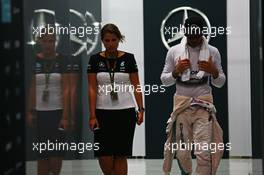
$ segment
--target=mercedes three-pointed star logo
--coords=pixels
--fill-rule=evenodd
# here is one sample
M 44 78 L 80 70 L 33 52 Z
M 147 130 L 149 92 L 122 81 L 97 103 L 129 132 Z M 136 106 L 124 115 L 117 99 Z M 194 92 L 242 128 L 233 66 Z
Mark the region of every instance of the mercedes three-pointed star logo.
M 178 15 L 179 12 L 183 11 L 183 21 L 181 25 L 177 25 L 180 26 L 184 26 L 184 21 L 188 18 L 189 14 L 188 15 L 189 11 L 191 11 L 199 15 L 203 18 L 206 23 L 207 27 L 209 30 L 209 32 L 207 36 L 207 40 L 209 41 L 211 32 L 211 25 L 209 20 L 205 14 L 199 10 L 191 7 L 190 7 L 185 6 L 181 7 L 174 9 L 168 13 L 168 14 L 164 19 L 162 22 L 160 30 L 161 38 L 164 45 L 168 50 L 171 46 L 169 45 L 173 45 L 170 43 L 173 43 L 181 39 L 184 35 L 184 33 L 183 28 L 180 28 L 178 32 L 175 33 L 169 37 L 169 38 L 165 36 L 166 31 L 167 33 L 168 28 L 166 28 L 166 24 L 169 19 L 170 18 L 174 15 Z

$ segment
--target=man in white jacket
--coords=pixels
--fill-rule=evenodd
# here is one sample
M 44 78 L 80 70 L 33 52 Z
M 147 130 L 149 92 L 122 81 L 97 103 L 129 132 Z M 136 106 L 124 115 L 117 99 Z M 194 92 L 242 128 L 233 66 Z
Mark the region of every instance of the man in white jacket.
M 164 67 L 161 76 L 162 83 L 166 86 L 170 86 L 176 84 L 176 91 L 175 96 L 178 97 L 184 96 L 193 99 L 198 99 L 201 97 L 209 97 L 208 103 L 213 103 L 211 84 L 219 88 L 224 85 L 226 78 L 221 65 L 221 58 L 218 49 L 208 44 L 203 35 L 202 32 L 204 25 L 203 19 L 199 17 L 189 17 L 184 24 L 186 31 L 185 36 L 180 44 L 174 46 L 168 51 Z M 206 109 L 199 106 L 191 106 L 186 109 L 177 115 L 176 124 L 176 143 L 187 143 L 185 144 L 195 143 L 201 146 L 205 144 L 211 145 L 213 134 L 211 115 Z M 196 174 L 201 175 L 209 175 L 214 174 L 212 171 L 212 161 L 211 150 L 199 147 L 194 150 L 197 160 Z M 191 152 L 190 148 L 182 149 L 176 149 L 176 155 L 182 168 L 185 163 L 191 160 Z M 185 174 L 191 174 L 193 169 L 183 168 Z M 174 107 L 179 105 L 180 101 L 174 100 Z M 209 54 L 201 54 L 201 49 L 206 49 L 205 51 Z M 199 29 L 194 32 L 191 28 L 193 26 Z

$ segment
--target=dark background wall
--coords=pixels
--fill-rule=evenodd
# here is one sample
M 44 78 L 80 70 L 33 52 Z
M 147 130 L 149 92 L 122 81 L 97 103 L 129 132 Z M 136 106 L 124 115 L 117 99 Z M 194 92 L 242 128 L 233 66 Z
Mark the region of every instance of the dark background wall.
M 262 27 L 263 23 L 262 6 L 262 0 L 257 0 L 255 1 L 250 1 L 250 9 L 251 13 L 250 18 L 250 32 L 251 30 L 250 39 L 250 44 L 251 56 L 250 60 L 251 76 L 251 105 L 252 113 L 251 111 L 252 121 L 252 157 L 255 158 L 262 159 L 262 174 L 264 174 L 264 139 L 263 141 L 264 135 L 264 118 L 263 120 L 264 112 L 263 113 L 264 105 L 264 95 L 263 91 L 264 87 L 263 84 L 263 66 L 264 68 L 263 59 L 263 31 Z M 256 169 L 257 172 L 257 163 L 253 161 L 253 173 Z
M 263 141 L 264 135 L 264 123 L 263 114 L 264 116 L 263 109 L 264 109 L 263 102 L 264 97 L 263 94 L 263 48 L 262 50 L 263 45 L 263 41 L 262 18 L 262 9 L 261 0 L 250 1 L 250 9 L 251 13 L 250 20 L 250 31 L 251 29 L 250 38 L 250 52 L 251 57 L 250 61 L 251 77 L 251 105 L 252 113 L 251 111 L 252 121 L 252 156 L 255 158 L 264 158 L 264 145 Z
M 213 2 L 208 0 L 198 1 L 192 0 L 186 1 L 182 0 L 172 1 L 166 1 L 162 2 L 158 1 L 144 0 L 144 37 L 145 67 L 145 84 L 161 84 L 160 77 L 166 57 L 167 50 L 161 41 L 160 28 L 162 21 L 170 11 L 178 7 L 184 6 L 188 6 L 199 9 L 201 11 L 206 14 L 210 21 L 212 26 L 221 26 L 226 27 L 226 1 L 215 1 Z M 175 86 L 166 88 L 166 93 L 151 94 L 145 98 L 146 109 L 146 154 L 147 158 L 163 158 L 163 146 L 166 137 L 165 132 L 166 122 L 172 110 L 172 105 L 173 95 L 175 91 Z M 215 103 L 218 113 L 217 113 L 219 122 L 224 131 L 224 141 L 228 143 L 228 118 L 227 83 L 220 89 L 213 89 Z M 226 39 L 226 35 L 218 35 L 217 37 L 211 38 L 210 43 L 218 48 L 222 57 L 222 64 L 225 74 L 227 71 L 227 62 Z M 178 20 L 182 22 L 183 14 L 177 14 L 181 15 Z M 225 157 L 227 157 L 229 153 L 225 152 Z
M 1 83 L 0 90 L 0 99 L 1 97 L 0 106 L 0 155 L 1 159 L 0 174 L 24 174 L 25 168 L 25 164 L 24 160 L 25 156 L 24 151 L 25 145 L 24 124 L 24 92 L 24 79 L 23 44 L 24 40 L 23 33 L 23 25 L 22 21 L 23 15 L 23 5 L 22 1 L 16 1 L 6 0 L 0 2 L 0 12 L 1 16 L 0 26 L 1 30 L 0 37 L 0 51 L 1 55 L 0 74 Z

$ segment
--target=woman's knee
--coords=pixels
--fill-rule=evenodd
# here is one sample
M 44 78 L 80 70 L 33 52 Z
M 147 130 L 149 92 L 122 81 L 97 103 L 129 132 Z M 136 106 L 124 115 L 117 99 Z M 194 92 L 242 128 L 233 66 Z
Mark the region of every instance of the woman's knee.
M 99 163 L 102 170 L 105 175 L 112 175 L 113 169 L 113 157 L 111 156 L 102 156 L 100 157 L 99 158 Z

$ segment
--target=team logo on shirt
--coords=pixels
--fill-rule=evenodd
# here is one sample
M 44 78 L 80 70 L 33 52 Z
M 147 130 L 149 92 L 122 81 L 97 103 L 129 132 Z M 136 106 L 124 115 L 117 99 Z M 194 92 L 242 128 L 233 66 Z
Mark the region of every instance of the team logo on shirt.
M 120 67 L 124 67 L 125 65 L 125 61 L 123 61 L 120 63 Z
M 99 62 L 99 67 L 102 68 L 106 67 L 104 62 Z
M 78 64 L 74 64 L 73 66 L 73 70 L 79 70 L 79 65 Z
M 42 65 L 40 63 L 36 63 L 36 68 L 41 68 Z
M 120 64 L 120 71 L 125 71 L 125 61 L 122 61 Z
M 67 70 L 71 70 L 71 65 L 67 65 Z
M 197 74 L 199 71 L 191 71 L 191 73 L 190 71 L 191 75 Z
M 135 68 L 138 69 L 137 63 L 136 65 L 135 63 Z
M 40 73 L 42 68 L 42 64 L 38 62 L 36 62 L 35 67 L 35 73 Z

